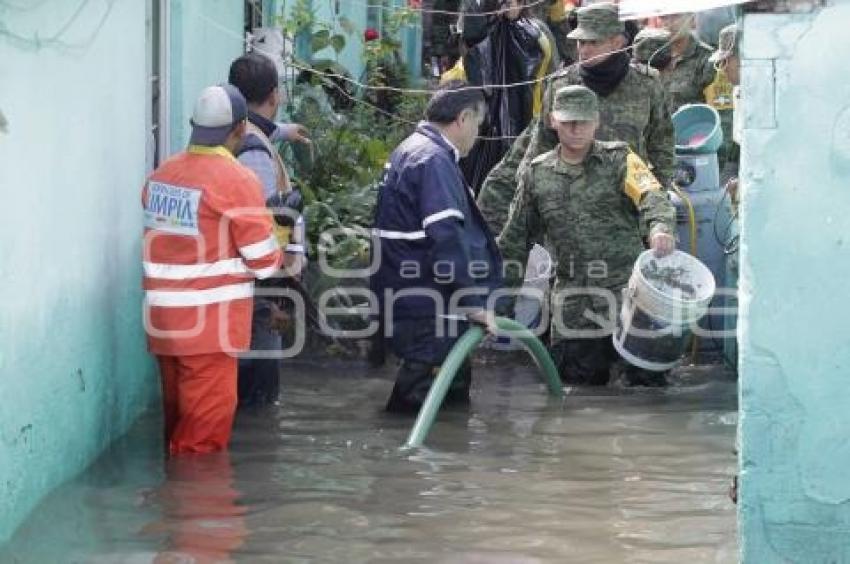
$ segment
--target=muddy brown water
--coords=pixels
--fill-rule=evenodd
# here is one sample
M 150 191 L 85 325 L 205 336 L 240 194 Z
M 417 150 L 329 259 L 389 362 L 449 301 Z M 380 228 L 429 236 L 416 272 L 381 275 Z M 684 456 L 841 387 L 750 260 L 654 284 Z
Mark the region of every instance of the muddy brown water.
M 0 552 L 0 562 L 343 562 L 534 563 L 539 562 L 722 563 L 738 561 L 735 510 L 726 493 L 736 465 L 733 449 L 737 412 L 736 381 L 720 369 L 682 370 L 667 390 L 571 389 L 564 401 L 549 398 L 530 365 L 502 362 L 476 366 L 471 408 L 442 412 L 422 450 L 399 451 L 414 420 L 380 412 L 392 384 L 393 366 L 378 371 L 361 364 L 296 362 L 286 365 L 280 405 L 240 412 L 229 455 L 162 461 L 158 413 L 153 409 L 79 477 L 50 494 Z

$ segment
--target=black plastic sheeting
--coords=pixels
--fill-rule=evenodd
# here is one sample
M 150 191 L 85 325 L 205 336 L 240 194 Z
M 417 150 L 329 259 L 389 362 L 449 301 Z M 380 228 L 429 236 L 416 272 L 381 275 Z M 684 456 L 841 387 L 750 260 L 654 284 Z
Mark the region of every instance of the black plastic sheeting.
M 492 18 L 485 38 L 469 48 L 463 60 L 468 82 L 479 86 L 515 84 L 533 80 L 537 69 L 543 60 L 543 52 L 539 42 L 541 32 L 534 23 L 523 17 L 513 21 L 503 18 Z M 459 163 L 467 181 L 477 194 L 487 175 L 509 149 L 513 141 L 526 128 L 532 117 L 533 83 L 509 88 L 489 88 L 485 90 L 487 117 L 480 131 L 480 137 L 501 137 L 497 140 L 480 139 L 467 157 Z

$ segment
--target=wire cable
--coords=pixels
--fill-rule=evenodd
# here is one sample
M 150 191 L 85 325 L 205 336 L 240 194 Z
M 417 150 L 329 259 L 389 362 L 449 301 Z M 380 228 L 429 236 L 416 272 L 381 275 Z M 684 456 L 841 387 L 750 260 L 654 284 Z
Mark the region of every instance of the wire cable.
M 433 95 L 433 89 L 425 89 L 405 88 L 381 85 L 371 85 L 344 75 L 333 72 L 324 71 L 295 62 L 291 56 L 282 61 L 286 67 L 325 78 L 348 83 L 363 91 L 381 91 L 398 93 L 404 95 Z M 557 70 L 542 77 L 510 84 L 472 85 L 458 88 L 459 91 L 476 90 L 504 89 L 527 86 L 547 81 L 562 74 L 562 70 Z M 352 96 L 342 88 L 337 88 L 337 92 L 354 102 L 371 108 L 375 110 L 389 118 L 408 125 L 416 125 L 416 123 L 396 115 L 357 97 Z M 201 18 L 223 33 L 233 38 L 239 38 L 245 45 L 248 39 L 201 13 Z M 632 51 L 634 44 L 582 61 L 586 63 L 606 58 L 612 55 Z M 250 48 L 276 60 L 280 58 L 281 54 L 251 44 Z M 478 140 L 490 140 L 494 141 L 515 139 L 519 136 L 479 136 Z M 672 38 L 665 45 L 659 48 L 656 52 L 660 51 L 673 42 Z
M 43 0 L 39 2 L 31 2 L 30 4 L 23 6 L 14 3 L 7 0 L 0 0 L 0 8 L 6 8 L 10 10 L 21 12 L 30 12 L 39 8 L 46 4 L 48 0 Z
M 481 12 L 469 13 L 459 11 L 441 10 L 426 8 L 417 8 L 406 6 L 392 6 L 380 4 L 376 5 L 367 1 L 359 0 L 345 0 L 346 3 L 355 4 L 369 8 L 376 9 L 383 11 L 408 12 L 426 14 L 433 14 L 453 16 L 467 15 L 468 16 L 481 16 L 500 15 L 509 12 L 512 8 L 507 8 L 503 7 L 495 10 Z M 520 7 L 522 8 L 531 8 L 549 2 L 549 0 L 534 0 Z
M 38 49 L 45 47 L 56 47 L 71 50 L 84 49 L 91 45 L 104 26 L 112 11 L 116 0 L 106 0 L 106 8 L 101 18 L 85 40 L 71 43 L 62 40 L 61 38 L 72 26 L 82 13 L 91 0 L 82 0 L 69 19 L 54 33 L 50 37 L 40 38 L 37 31 L 32 39 L 12 31 L 0 20 L 0 36 L 5 36 L 13 40 Z
M 351 84 L 363 90 L 386 91 L 402 94 L 419 95 L 431 95 L 435 92 L 431 89 L 404 88 L 380 85 L 370 85 L 344 75 L 320 70 L 299 64 L 291 60 L 286 60 L 284 64 L 302 71 L 329 78 L 337 79 Z M 506 84 L 471 85 L 459 88 L 458 91 L 475 90 L 507 89 L 532 85 L 554 78 L 562 74 L 562 70 L 558 70 L 538 78 Z M 631 51 L 638 44 L 634 44 L 581 61 L 585 64 L 606 58 L 612 55 Z M 244 42 L 245 38 L 206 16 L 202 14 L 201 18 L 233 38 L 239 38 Z M 251 48 L 277 60 L 281 54 L 265 50 L 259 47 L 251 46 Z M 668 43 L 658 49 L 656 53 L 673 43 L 671 39 Z
M 351 101 L 369 108 L 399 123 L 410 126 L 417 126 L 419 123 L 407 119 L 386 110 L 365 100 L 351 95 L 343 89 L 339 88 L 336 91 Z M 491 141 L 510 140 L 515 139 L 519 136 L 477 136 L 477 140 Z

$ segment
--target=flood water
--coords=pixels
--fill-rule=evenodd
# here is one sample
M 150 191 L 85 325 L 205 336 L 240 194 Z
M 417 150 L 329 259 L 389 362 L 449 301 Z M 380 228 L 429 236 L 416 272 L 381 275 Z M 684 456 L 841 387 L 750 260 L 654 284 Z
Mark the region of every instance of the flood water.
M 737 413 L 736 382 L 721 370 L 683 371 L 666 390 L 572 389 L 564 401 L 548 398 L 532 367 L 502 362 L 476 366 L 472 407 L 442 412 L 422 450 L 400 452 L 413 420 L 380 412 L 392 384 L 394 366 L 375 371 L 362 364 L 297 362 L 286 365 L 280 405 L 239 413 L 229 456 L 185 457 L 163 462 L 158 412 L 146 415 L 84 474 L 51 494 L 0 552 L 1 562 L 359 562 L 520 563 L 551 562 L 709 563 L 737 561 L 736 518 L 726 492 L 736 465 L 733 449 Z

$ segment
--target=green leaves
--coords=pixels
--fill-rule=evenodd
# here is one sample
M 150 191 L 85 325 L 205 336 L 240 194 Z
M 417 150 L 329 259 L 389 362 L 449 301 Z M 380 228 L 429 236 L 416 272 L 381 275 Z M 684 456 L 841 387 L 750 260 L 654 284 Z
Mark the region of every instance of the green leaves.
M 346 44 L 346 40 L 344 36 L 339 34 L 335 34 L 330 39 L 330 43 L 336 53 L 338 54 L 344 49 Z
M 329 27 L 325 27 L 316 31 L 312 34 L 311 47 L 314 54 L 326 48 L 331 47 L 338 54 L 345 48 L 346 42 L 346 38 L 340 34 L 331 34 L 331 30 Z
M 312 34 L 312 38 L 311 47 L 313 52 L 315 53 L 322 50 L 330 45 L 330 31 L 327 29 L 320 29 Z
M 417 121 L 428 98 L 416 97 L 416 103 L 400 107 L 402 121 L 390 119 L 359 103 L 348 109 L 342 110 L 331 106 L 331 101 L 319 86 L 298 85 L 293 101 L 296 110 L 293 121 L 303 124 L 310 130 L 314 145 L 312 158 L 305 149 L 299 146 L 292 147 L 295 153 L 295 177 L 300 184 L 309 208 L 308 223 L 308 240 L 313 251 L 318 244 L 320 234 L 330 228 L 344 228 L 349 237 L 359 240 L 358 244 L 352 243 L 334 247 L 334 255 L 343 263 L 355 258 L 348 251 L 358 256 L 362 254 L 362 242 L 369 243 L 364 230 L 370 226 L 377 195 L 377 184 L 380 180 L 384 165 L 394 147 L 414 129 L 406 121 Z

